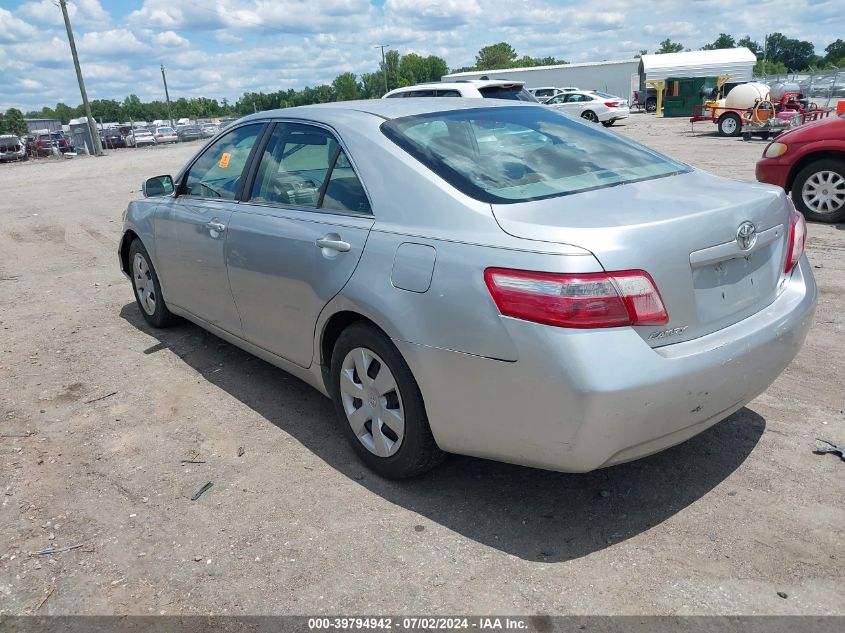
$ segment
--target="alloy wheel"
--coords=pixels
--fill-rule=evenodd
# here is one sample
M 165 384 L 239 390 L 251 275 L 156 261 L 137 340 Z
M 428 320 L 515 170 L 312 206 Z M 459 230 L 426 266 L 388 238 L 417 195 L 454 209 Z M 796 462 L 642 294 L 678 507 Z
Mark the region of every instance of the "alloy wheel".
M 818 214 L 829 214 L 840 210 L 845 204 L 845 178 L 837 172 L 829 170 L 822 170 L 810 176 L 803 185 L 801 193 L 803 201 L 809 209 Z
M 405 432 L 405 416 L 401 396 L 395 377 L 386 363 L 371 350 L 361 347 L 355 347 L 346 355 L 341 366 L 339 387 L 344 413 L 356 437 L 370 452 L 382 458 L 392 456 L 400 449 Z

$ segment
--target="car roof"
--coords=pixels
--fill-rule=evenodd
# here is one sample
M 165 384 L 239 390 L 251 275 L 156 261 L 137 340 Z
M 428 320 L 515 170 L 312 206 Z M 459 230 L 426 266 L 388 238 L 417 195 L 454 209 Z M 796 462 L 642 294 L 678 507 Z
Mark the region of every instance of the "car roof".
M 426 97 L 413 97 L 400 99 L 378 99 L 335 102 L 264 111 L 246 116 L 238 121 L 261 120 L 272 118 L 312 118 L 318 121 L 336 119 L 338 115 L 357 112 L 389 120 L 409 116 L 466 109 L 509 107 L 539 107 L 540 103 L 498 99 L 486 99 L 455 97 L 442 99 Z

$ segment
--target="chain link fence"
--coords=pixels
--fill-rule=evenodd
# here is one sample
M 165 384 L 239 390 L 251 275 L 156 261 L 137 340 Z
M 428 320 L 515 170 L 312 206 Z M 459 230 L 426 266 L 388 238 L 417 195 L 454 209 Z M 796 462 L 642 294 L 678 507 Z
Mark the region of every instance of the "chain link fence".
M 838 100 L 845 100 L 845 68 L 822 71 L 815 73 L 792 73 L 784 75 L 776 75 L 756 76 L 753 80 L 770 85 L 788 82 L 798 84 L 803 95 L 808 98 L 822 108 L 835 108 Z

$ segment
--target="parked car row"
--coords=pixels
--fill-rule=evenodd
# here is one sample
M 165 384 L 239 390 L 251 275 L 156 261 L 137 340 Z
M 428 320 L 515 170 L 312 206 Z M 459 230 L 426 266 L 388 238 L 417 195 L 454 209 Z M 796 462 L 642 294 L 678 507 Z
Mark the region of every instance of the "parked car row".
M 215 137 L 221 128 L 214 124 L 187 124 L 174 127 L 168 126 L 145 126 L 113 128 L 101 131 L 100 136 L 103 147 L 109 149 L 128 147 L 138 147 L 170 143 L 186 142 Z

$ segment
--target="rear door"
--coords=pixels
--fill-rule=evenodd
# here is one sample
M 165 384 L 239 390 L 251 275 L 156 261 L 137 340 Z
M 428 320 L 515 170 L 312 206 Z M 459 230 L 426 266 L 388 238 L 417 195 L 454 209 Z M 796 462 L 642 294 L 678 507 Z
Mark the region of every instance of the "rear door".
M 276 123 L 268 140 L 227 232 L 226 252 L 229 276 L 235 301 L 243 322 L 245 339 L 305 368 L 312 363 L 315 326 L 320 311 L 343 287 L 357 266 L 373 221 L 370 202 L 348 156 L 332 132 L 318 124 Z
M 264 128 L 263 122 L 238 127 L 227 133 L 206 149 L 184 174 L 176 197 L 164 198 L 156 213 L 156 251 L 167 300 L 212 324 L 234 334 L 241 335 L 241 325 L 231 292 L 225 264 L 224 251 L 229 223 L 240 192 L 241 182 L 252 151 Z

